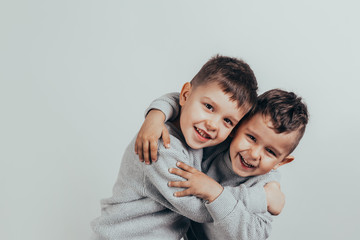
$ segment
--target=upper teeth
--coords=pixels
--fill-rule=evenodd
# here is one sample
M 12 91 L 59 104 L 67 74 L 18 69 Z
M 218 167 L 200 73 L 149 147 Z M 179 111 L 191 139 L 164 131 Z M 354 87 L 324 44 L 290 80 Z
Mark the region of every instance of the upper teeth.
M 254 168 L 255 166 L 252 165 L 247 162 L 246 161 L 241 155 L 242 162 L 243 160 L 244 165 L 250 168 Z
M 196 127 L 195 127 L 197 131 L 202 137 L 206 138 L 210 138 L 207 133 L 206 133 L 202 130 Z

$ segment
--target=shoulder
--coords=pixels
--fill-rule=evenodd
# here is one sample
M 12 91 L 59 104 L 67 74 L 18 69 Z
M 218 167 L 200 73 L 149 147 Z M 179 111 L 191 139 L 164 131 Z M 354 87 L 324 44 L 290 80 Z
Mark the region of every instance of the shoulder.
M 271 172 L 261 175 L 255 176 L 249 179 L 248 181 L 251 185 L 260 183 L 265 184 L 269 182 L 274 181 L 280 182 L 281 178 L 281 177 L 280 173 L 276 170 L 269 171 Z
M 180 157 L 182 160 L 183 158 L 186 163 L 188 158 L 191 161 L 190 159 L 195 159 L 202 158 L 202 153 L 203 153 L 202 149 L 195 150 L 189 147 L 186 142 L 184 138 L 184 137 L 179 129 L 176 129 L 174 125 L 170 123 L 166 123 L 166 127 L 168 128 L 170 137 L 170 148 L 165 148 L 163 144 L 163 140 L 161 139 L 159 140 L 158 147 L 158 151 L 159 157 L 170 156 L 176 157 Z
M 166 123 L 165 125 L 167 128 L 169 132 L 170 140 L 170 149 L 172 149 L 178 151 L 187 152 L 191 151 L 191 148 L 187 145 L 184 137 L 181 131 L 175 127 L 172 123 Z M 158 144 L 159 151 L 166 149 L 163 144 L 163 140 L 161 138 L 159 141 L 160 144 Z

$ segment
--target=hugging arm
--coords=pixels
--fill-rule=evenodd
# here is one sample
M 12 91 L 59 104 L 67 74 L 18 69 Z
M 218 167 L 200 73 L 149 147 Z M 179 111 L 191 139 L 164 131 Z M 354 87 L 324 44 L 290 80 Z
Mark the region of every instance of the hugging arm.
M 266 202 L 266 194 L 264 190 L 264 182 L 259 182 L 259 183 L 251 186 L 244 184 L 234 187 L 225 187 L 223 191 L 217 199 L 211 203 L 205 204 L 207 208 L 214 220 L 212 234 L 220 237 L 221 235 L 223 239 L 252 240 L 258 240 L 267 239 L 271 233 L 273 217 L 267 210 Z M 235 206 L 229 214 L 225 214 L 222 210 L 223 206 L 229 202 L 236 202 Z
M 271 175 L 261 178 L 257 184 L 250 183 L 247 187 L 245 183 L 236 187 L 227 187 L 223 188 L 220 184 L 205 174 L 179 161 L 176 165 L 181 169 L 170 169 L 170 172 L 187 180 L 169 182 L 169 186 L 174 187 L 181 187 L 187 189 L 174 193 L 179 197 L 193 195 L 208 201 L 205 205 L 213 218 L 215 223 L 210 227 L 214 229 L 207 233 L 216 238 L 220 237 L 224 239 L 266 239 L 269 235 L 271 228 L 272 217 L 266 210 L 266 201 L 263 187 L 264 181 L 268 181 L 274 179 Z
M 144 165 L 144 171 L 145 175 L 144 180 L 144 187 L 145 195 L 153 199 L 170 210 L 197 222 L 211 222 L 212 220 L 211 216 L 206 208 L 203 200 L 194 196 L 190 196 L 183 198 L 176 198 L 173 193 L 179 190 L 174 188 L 169 188 L 168 183 L 170 181 L 180 181 L 181 177 L 174 175 L 169 172 L 169 168 L 176 166 L 176 162 L 181 159 L 194 167 L 194 162 L 200 162 L 202 150 L 199 150 L 194 156 L 192 152 L 187 152 L 182 150 L 180 140 L 170 135 L 173 146 L 169 150 L 163 147 L 159 147 L 159 160 L 151 165 Z
M 262 213 L 256 213 L 252 212 L 246 207 L 242 201 L 236 201 L 232 194 L 224 189 L 223 193 L 213 202 L 209 204 L 206 204 L 207 208 L 214 220 L 212 235 L 220 236 L 224 239 L 235 240 L 257 240 L 266 239 L 269 237 L 271 230 L 272 216 L 268 212 Z M 227 205 L 230 201 L 228 200 L 231 199 L 235 204 L 235 206 L 229 214 L 225 214 L 223 210 Z M 228 198 L 225 202 L 223 198 Z
M 248 180 L 244 183 L 238 186 L 225 186 L 223 192 L 214 202 L 205 205 L 206 206 L 214 220 L 214 235 L 219 233 L 227 239 L 267 239 L 271 231 L 271 226 L 273 218 L 271 214 L 275 215 L 281 212 L 284 205 L 283 193 L 281 192 L 278 184 L 279 176 L 279 172 L 271 172 L 264 175 L 254 177 Z M 233 210 L 226 216 L 221 209 L 223 205 L 230 201 L 237 201 L 237 202 Z M 228 198 L 225 202 L 223 199 L 228 195 Z
M 140 129 L 135 142 L 135 153 L 139 156 L 139 160 L 148 164 L 157 160 L 158 141 L 161 137 L 165 147 L 169 148 L 170 143 L 170 139 L 168 131 L 164 124 L 165 116 L 160 110 L 152 109 L 147 115 Z
M 163 143 L 166 148 L 169 148 L 170 142 L 169 134 L 165 126 L 164 122 L 175 119 L 178 115 L 180 110 L 179 101 L 179 93 L 169 93 L 153 101 L 145 112 L 145 118 L 144 122 L 141 127 L 137 136 L 135 144 L 135 153 L 139 156 L 139 160 L 148 164 L 157 160 L 158 141 L 161 137 L 163 139 Z
M 285 205 L 285 196 L 283 192 L 281 191 L 279 182 L 275 181 L 272 181 L 267 183 L 264 187 L 265 192 L 267 201 L 267 211 L 273 215 L 275 215 L 275 216 L 280 214 Z
M 181 182 L 184 180 L 179 173 L 178 175 L 171 174 L 168 169 L 175 165 L 180 159 L 184 159 L 188 164 L 189 156 L 179 154 L 175 148 L 176 144 L 170 149 L 160 148 L 159 161 L 150 165 L 146 165 L 147 178 L 144 185 L 149 184 L 145 187 L 145 191 L 154 185 L 162 197 L 151 196 L 151 192 L 148 193 L 149 197 L 157 197 L 157 201 L 169 209 L 196 222 L 203 223 L 214 222 L 214 225 L 218 231 L 230 237 L 225 239 L 249 239 L 260 239 L 267 237 L 271 227 L 271 216 L 266 211 L 266 206 L 264 212 L 254 212 L 258 210 L 245 204 L 252 200 L 250 190 L 243 186 L 235 187 L 240 190 L 236 193 L 242 197 L 242 200 L 236 199 L 229 187 L 222 188 L 216 181 L 207 176 L 203 173 L 190 166 L 192 172 L 200 174 L 195 182 L 198 183 L 198 189 L 189 194 L 183 189 L 173 188 L 178 186 L 169 187 L 167 182 L 171 182 L 170 186 L 174 183 Z M 219 191 L 212 194 L 206 195 L 210 188 L 204 189 L 199 185 L 207 181 L 211 181 L 220 186 Z M 208 198 L 207 196 L 217 196 L 214 200 L 208 197 L 209 204 L 198 197 Z M 177 197 L 173 195 L 180 192 L 184 192 L 178 196 L 185 196 L 183 197 Z M 177 139 L 171 138 L 172 142 L 176 142 Z M 200 180 L 201 177 L 207 177 L 207 179 Z M 211 184 L 208 186 L 215 186 Z
M 189 196 L 195 196 L 199 198 L 203 199 L 208 202 L 214 201 L 223 191 L 223 187 L 217 182 L 213 179 L 202 172 L 182 162 L 177 162 L 176 165 L 180 168 L 170 168 L 170 173 L 177 175 L 187 180 L 184 181 L 169 181 L 169 187 L 174 187 L 185 188 L 187 189 L 174 193 L 174 196 L 178 197 Z

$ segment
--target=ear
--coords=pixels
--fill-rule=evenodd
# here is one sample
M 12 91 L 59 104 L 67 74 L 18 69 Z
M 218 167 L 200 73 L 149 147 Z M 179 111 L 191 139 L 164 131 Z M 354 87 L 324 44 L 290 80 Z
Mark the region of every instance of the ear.
M 292 162 L 295 158 L 295 157 L 290 155 L 286 157 L 279 163 L 277 164 L 273 167 L 273 170 L 275 170 L 279 167 L 288 163 Z
M 181 91 L 180 94 L 180 98 L 179 100 L 180 106 L 183 106 L 187 100 L 190 95 L 191 89 L 192 87 L 190 82 L 186 82 L 183 86 Z

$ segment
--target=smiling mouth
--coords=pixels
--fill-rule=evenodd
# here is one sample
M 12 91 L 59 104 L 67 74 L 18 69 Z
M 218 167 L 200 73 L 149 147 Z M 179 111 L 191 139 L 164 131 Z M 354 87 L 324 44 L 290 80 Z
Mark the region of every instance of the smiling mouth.
M 194 127 L 195 130 L 202 138 L 207 139 L 211 139 L 211 136 L 201 129 L 196 127 Z
M 251 164 L 250 164 L 247 162 L 246 161 L 242 156 L 239 152 L 239 154 L 241 162 L 245 167 L 250 168 L 255 168 L 255 166 Z

